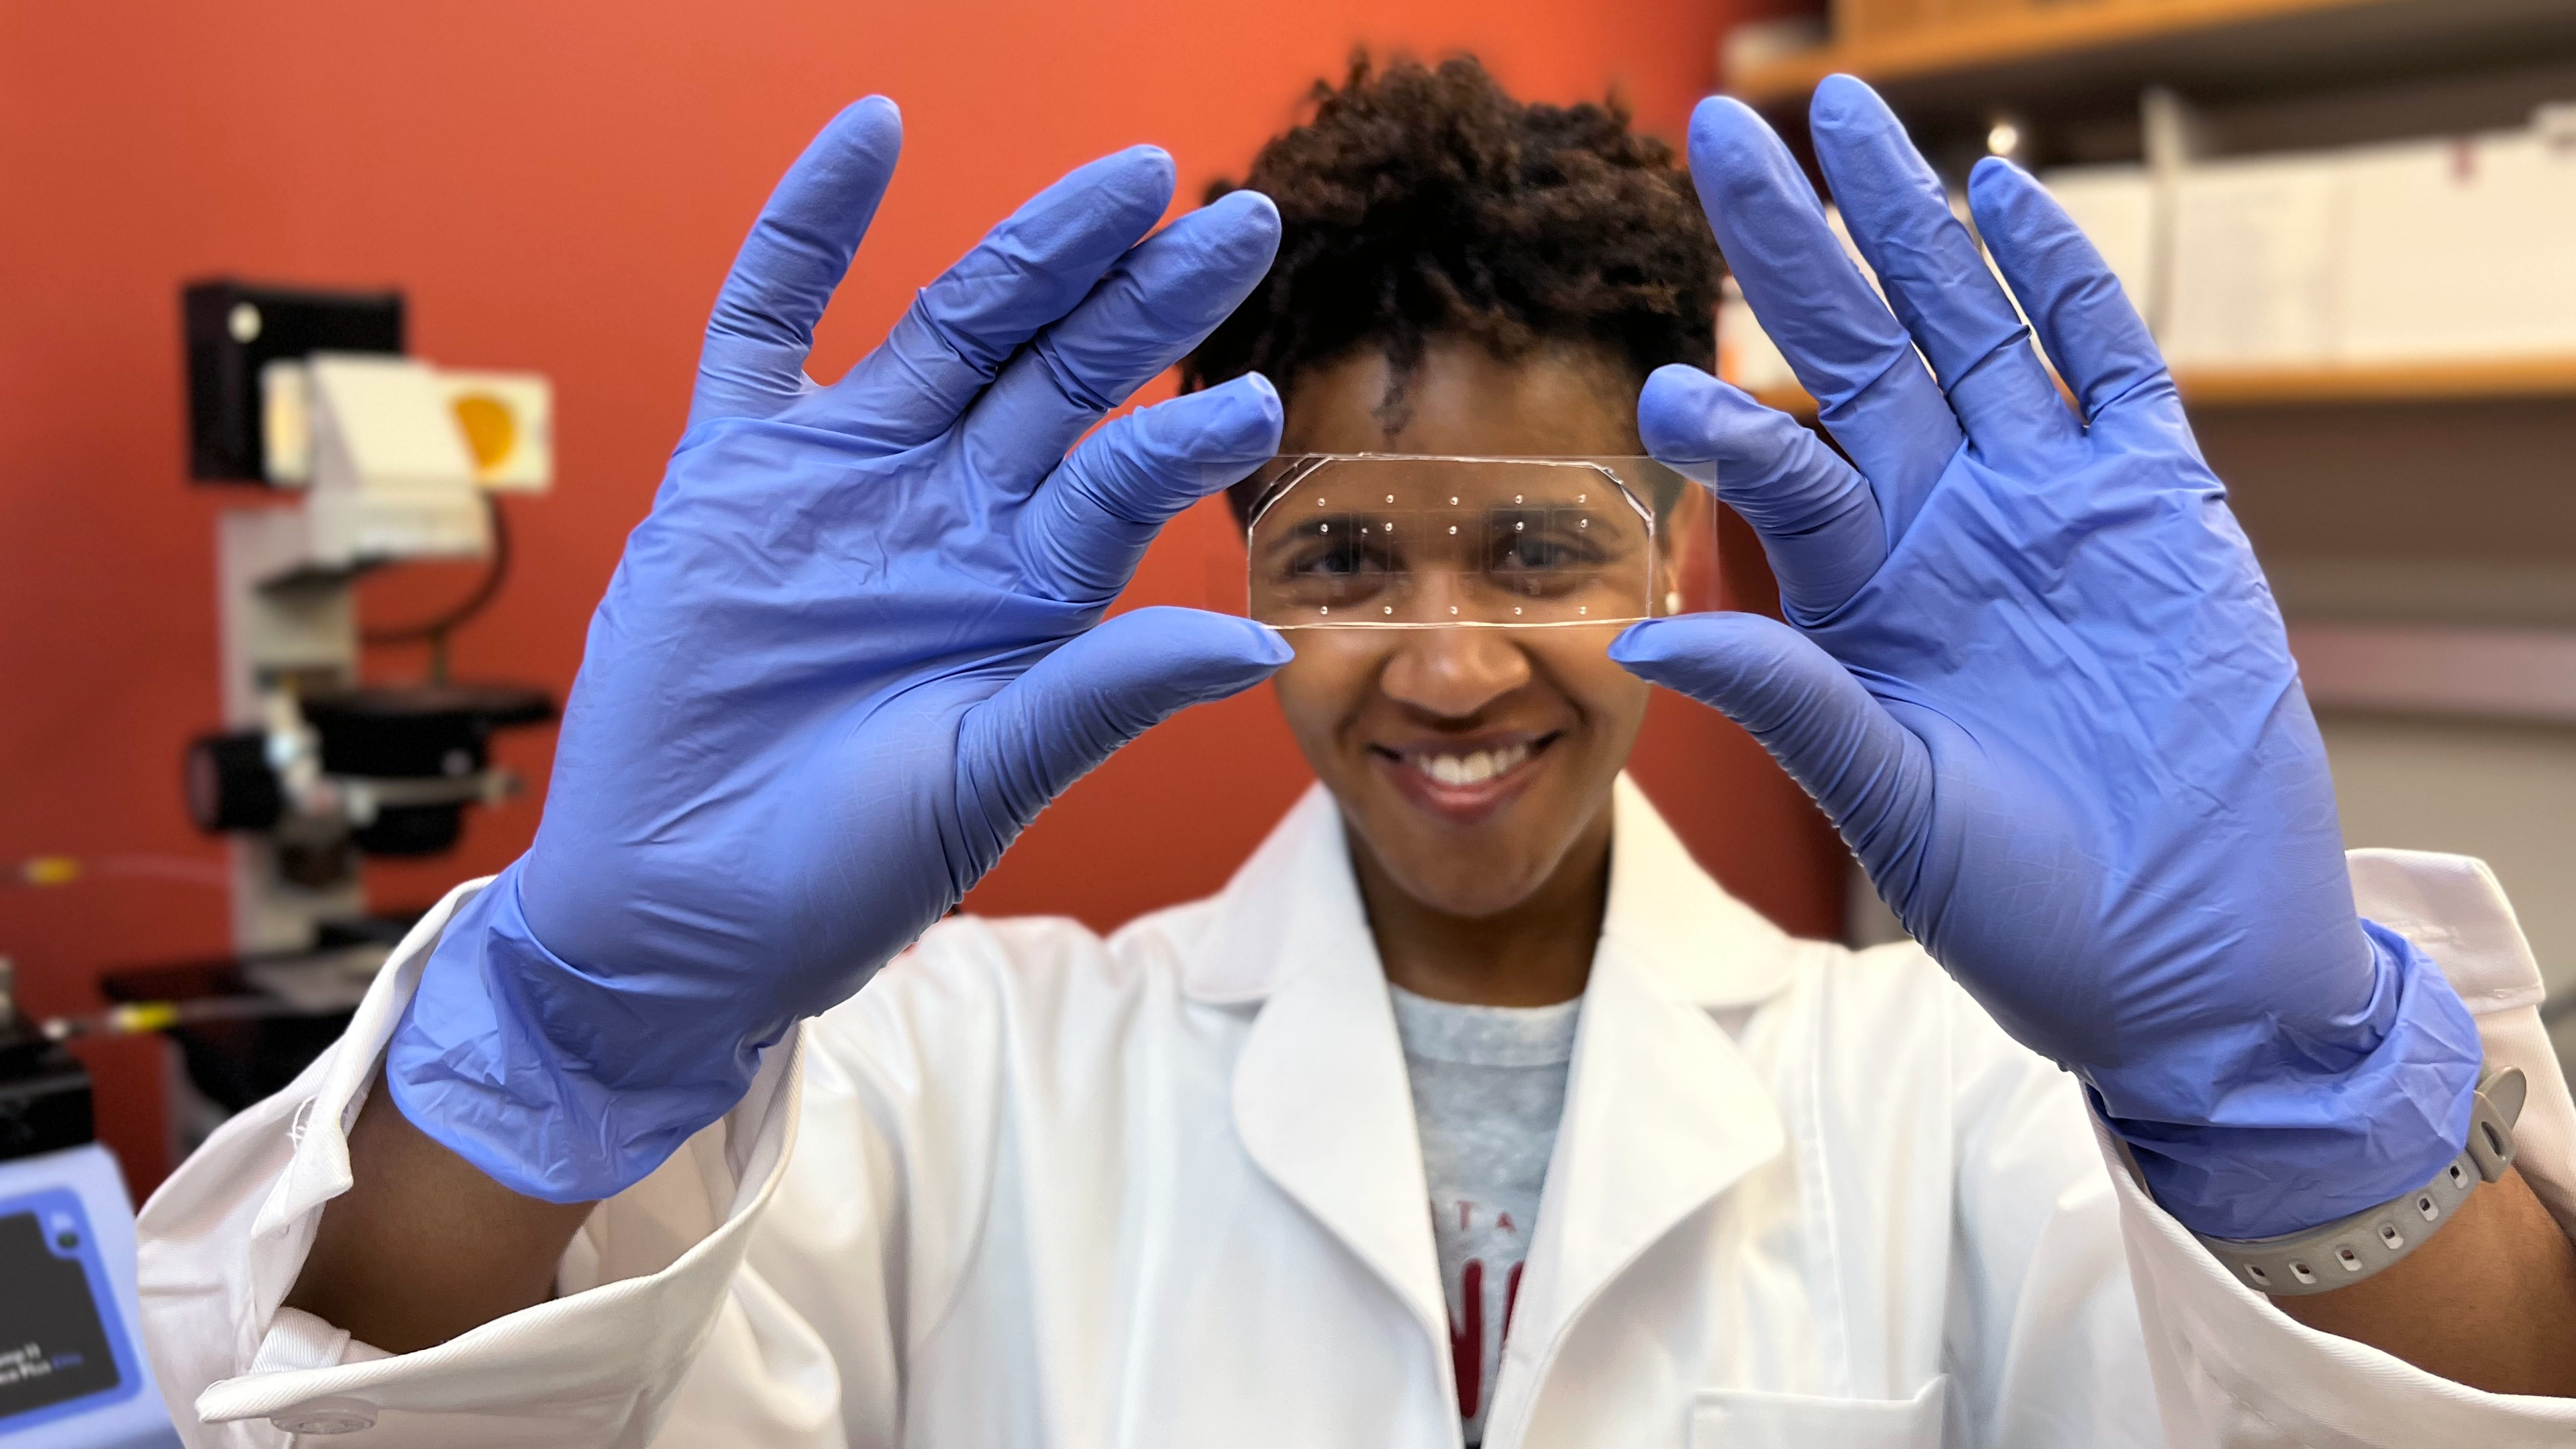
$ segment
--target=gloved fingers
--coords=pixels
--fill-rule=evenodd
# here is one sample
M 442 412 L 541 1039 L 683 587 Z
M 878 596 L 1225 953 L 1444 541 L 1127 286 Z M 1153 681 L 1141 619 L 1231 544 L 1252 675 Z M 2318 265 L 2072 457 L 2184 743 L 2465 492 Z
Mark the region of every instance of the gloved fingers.
M 1951 211 L 1946 191 L 1880 97 L 1857 78 L 1835 74 L 1819 84 L 1812 99 L 1811 126 L 1817 156 L 1855 244 L 1879 277 L 1895 315 L 1923 352 L 1969 436 L 1989 450 L 2073 443 L 2080 429 L 2029 341 L 2027 328 L 1990 270 L 1977 241 Z
M 1636 675 L 1717 708 L 1752 735 L 1817 802 L 1876 880 L 1921 832 L 1931 805 L 1930 758 L 1923 744 L 1826 651 L 1793 628 L 1760 615 L 1709 612 L 1633 625 L 1610 646 L 1610 657 Z
M 1283 414 L 1278 393 L 1260 374 L 1248 374 L 1200 392 L 1183 395 L 1116 419 L 1082 442 L 1050 476 L 1018 519 L 1022 552 L 1032 575 L 1067 602 L 1105 603 L 1124 588 L 1152 540 L 1168 520 L 1204 496 L 1222 490 L 1277 453 Z
M 1045 805 L 1126 742 L 1185 707 L 1233 695 L 1267 678 L 1294 655 L 1279 634 L 1249 619 L 1156 605 L 1112 617 L 1061 645 L 965 716 L 957 738 L 960 817 L 986 837 L 971 845 L 998 853 Z
M 1639 433 L 1650 454 L 1708 486 L 1750 524 L 1761 538 L 1791 617 L 1816 619 L 1836 609 L 1875 574 L 1890 550 L 1878 499 L 1866 480 L 1794 418 L 1764 407 L 1742 391 L 1690 366 L 1667 365 L 1649 377 L 1639 401 Z
M 738 253 L 709 318 L 690 415 L 691 425 L 719 417 L 768 417 L 813 388 L 803 371 L 814 330 L 881 203 L 901 146 L 901 115 L 892 101 L 875 95 L 851 104 L 822 129 L 779 181 Z
M 818 421 L 848 429 L 891 447 L 911 447 L 944 433 L 1020 345 L 1069 312 L 1159 219 L 1174 193 L 1174 164 L 1160 148 L 1140 145 L 1081 166 L 1035 196 L 924 289 L 882 343 L 828 389 Z
M 2074 391 L 2085 417 L 2098 426 L 2133 411 L 2164 427 L 2183 423 L 2181 404 L 2159 349 L 2112 271 L 2072 219 L 2032 176 L 2007 161 L 1989 157 L 1972 171 L 1967 191 L 1973 215 L 2016 295 L 2021 298 L 2046 349 Z
M 1842 248 L 1802 170 L 1767 124 L 1741 102 L 1720 96 L 1701 102 L 1690 125 L 1689 160 L 1699 195 L 1726 260 L 1759 320 L 1819 407 L 1819 416 L 1877 490 L 1890 540 L 1902 535 L 1962 440 L 1957 420 L 1907 334 Z
M 962 435 L 981 474 L 1035 488 L 1087 428 L 1195 346 L 1259 284 L 1277 250 L 1280 223 L 1275 205 L 1257 192 L 1239 190 L 1184 216 L 1129 251 L 1074 309 L 1018 352 L 967 412 Z

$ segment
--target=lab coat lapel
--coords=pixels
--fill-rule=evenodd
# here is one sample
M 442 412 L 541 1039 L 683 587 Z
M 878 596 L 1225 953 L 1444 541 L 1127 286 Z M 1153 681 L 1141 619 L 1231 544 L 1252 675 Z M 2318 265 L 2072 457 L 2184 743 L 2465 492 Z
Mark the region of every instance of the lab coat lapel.
M 1805 947 L 1723 891 L 1699 868 L 1641 792 L 1623 776 L 1617 787 L 1610 900 L 1583 1007 L 1564 1115 L 1512 1324 L 1492 1425 L 1522 1422 L 1556 1347 L 1597 1292 L 1678 1223 L 1784 1148 L 1783 1123 L 1767 1089 L 1711 1012 L 1753 1006 L 1785 987 Z M 1447 1319 L 1406 1070 L 1382 971 L 1357 892 L 1337 806 L 1316 787 L 1233 878 L 1184 970 L 1194 1000 L 1260 1008 L 1236 1066 L 1233 1086 L 1236 1129 L 1258 1168 L 1354 1251 L 1409 1306 L 1435 1341 L 1444 1341 Z
M 1639 791 L 1622 779 L 1616 810 L 1611 898 L 1583 1005 L 1564 1116 L 1547 1180 L 1537 1232 L 1512 1320 L 1495 1423 L 1517 1425 L 1543 1387 L 1544 1368 L 1589 1301 L 1668 1231 L 1784 1149 L 1784 1128 L 1770 1092 L 1711 1011 L 1750 1006 L 1786 986 L 1801 945 L 1719 890 L 1691 859 Z
M 1436 1342 L 1447 1323 L 1408 1080 L 1386 986 L 1351 872 L 1338 809 L 1319 788 L 1302 801 L 1227 888 L 1212 928 L 1188 966 L 1191 995 L 1205 1001 L 1261 1002 L 1233 1074 L 1233 1102 L 1238 1135 L 1260 1170 L 1344 1243 L 1404 1301 Z

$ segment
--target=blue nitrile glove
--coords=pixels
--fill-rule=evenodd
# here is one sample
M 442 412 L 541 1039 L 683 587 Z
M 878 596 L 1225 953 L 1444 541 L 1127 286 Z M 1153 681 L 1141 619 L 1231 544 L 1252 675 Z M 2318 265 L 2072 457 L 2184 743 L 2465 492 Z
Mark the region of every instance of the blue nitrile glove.
M 387 1081 L 407 1118 L 513 1190 L 558 1202 L 601 1198 L 632 1184 L 745 1093 L 765 1047 L 849 994 L 959 900 L 1048 801 L 1130 738 L 1181 707 L 1244 690 L 1291 657 L 1278 635 L 1244 619 L 1159 607 L 1102 619 L 1163 521 L 1275 454 L 1282 412 L 1259 376 L 1139 410 L 1070 448 L 1099 417 L 1210 331 L 1263 276 L 1276 248 L 1278 217 L 1265 197 L 1240 191 L 1144 240 L 1174 191 L 1170 159 L 1144 147 L 1085 166 L 1039 195 L 921 294 L 882 345 L 830 387 L 802 375 L 812 331 L 872 216 L 899 149 L 896 109 L 872 98 L 840 114 L 787 173 L 744 246 L 712 314 L 688 430 L 593 619 L 535 846 L 460 913 L 438 946 L 387 1056 Z
M 2464 1145 L 2481 1047 L 2472 1021 L 2438 969 L 2399 936 L 2356 919 L 2325 757 L 2268 586 L 2195 443 L 2156 347 L 2097 253 L 2035 181 L 2004 162 L 1981 163 L 1968 190 L 1977 225 L 2084 411 L 2071 412 L 1936 180 L 1877 97 L 1857 80 L 1834 78 L 1814 98 L 1815 147 L 1851 233 L 1888 291 L 1884 305 L 1832 238 L 1813 191 L 1776 137 L 1742 105 L 1713 99 L 1694 116 L 1689 160 L 1722 248 L 1749 301 L 1812 395 L 1850 465 L 1792 420 L 1691 368 L 1659 370 L 1641 398 L 1640 431 L 1653 454 L 1704 478 L 1762 534 L 1793 629 L 1750 614 L 1703 615 L 1637 626 L 1614 647 L 1620 661 L 1737 719 L 1816 796 L 1905 926 L 2018 1040 L 2080 1073 L 2165 1206 L 2196 1231 L 2241 1239 L 2307 1228 L 2421 1187 Z

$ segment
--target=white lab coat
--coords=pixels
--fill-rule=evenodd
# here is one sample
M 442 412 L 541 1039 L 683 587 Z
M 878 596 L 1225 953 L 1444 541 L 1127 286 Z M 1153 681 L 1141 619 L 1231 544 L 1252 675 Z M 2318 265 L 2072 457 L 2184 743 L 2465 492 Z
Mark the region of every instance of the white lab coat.
M 155 1368 L 198 1444 L 272 1445 L 323 1408 L 372 1425 L 351 1442 L 383 1445 L 1455 1446 L 1459 1435 L 1445 1310 L 1402 1055 L 1332 801 L 1315 791 L 1215 898 L 1147 917 L 1104 941 L 1072 921 L 953 919 L 770 1057 L 746 1100 L 642 1184 L 597 1208 L 560 1266 L 557 1298 L 420 1353 L 388 1357 L 279 1302 L 302 1265 L 321 1206 L 349 1184 L 343 1134 L 457 893 L 412 934 L 338 1046 L 286 1092 L 228 1123 L 143 1212 L 142 1285 Z M 2294 1323 L 2228 1277 L 2104 1150 L 2072 1079 L 2013 1044 L 1915 947 L 1854 952 L 1788 937 L 1721 892 L 1623 781 L 1607 918 L 1583 1006 L 1566 1107 L 1484 1441 L 1499 1446 L 2367 1445 L 2565 1443 L 2576 1402 L 2484 1396 Z M 2536 1085 L 2522 1131 L 2526 1170 L 2563 1221 L 2576 1221 L 2576 1116 L 2535 1014 L 2541 985 L 2508 907 L 2481 865 L 2454 857 L 2358 853 L 2353 868 L 2366 911 L 2424 944 L 2480 1013 L 2491 1063 L 2523 1066 Z

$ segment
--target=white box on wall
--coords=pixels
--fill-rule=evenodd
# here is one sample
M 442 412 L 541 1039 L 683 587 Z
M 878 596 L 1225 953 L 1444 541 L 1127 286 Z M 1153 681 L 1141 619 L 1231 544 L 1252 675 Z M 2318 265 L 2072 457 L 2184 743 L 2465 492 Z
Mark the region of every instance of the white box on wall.
M 2345 359 L 2360 362 L 2508 357 L 2576 350 L 2576 272 L 2567 265 L 2571 224 L 2576 226 L 2576 147 L 2535 130 L 2364 147 L 2347 155 L 2349 221 L 2345 230 Z
M 2177 184 L 2163 351 L 2177 368 L 2318 364 L 2340 351 L 2343 306 L 2341 237 L 2346 224 L 2346 171 L 2334 153 L 2292 153 L 2215 161 L 2189 167 Z

